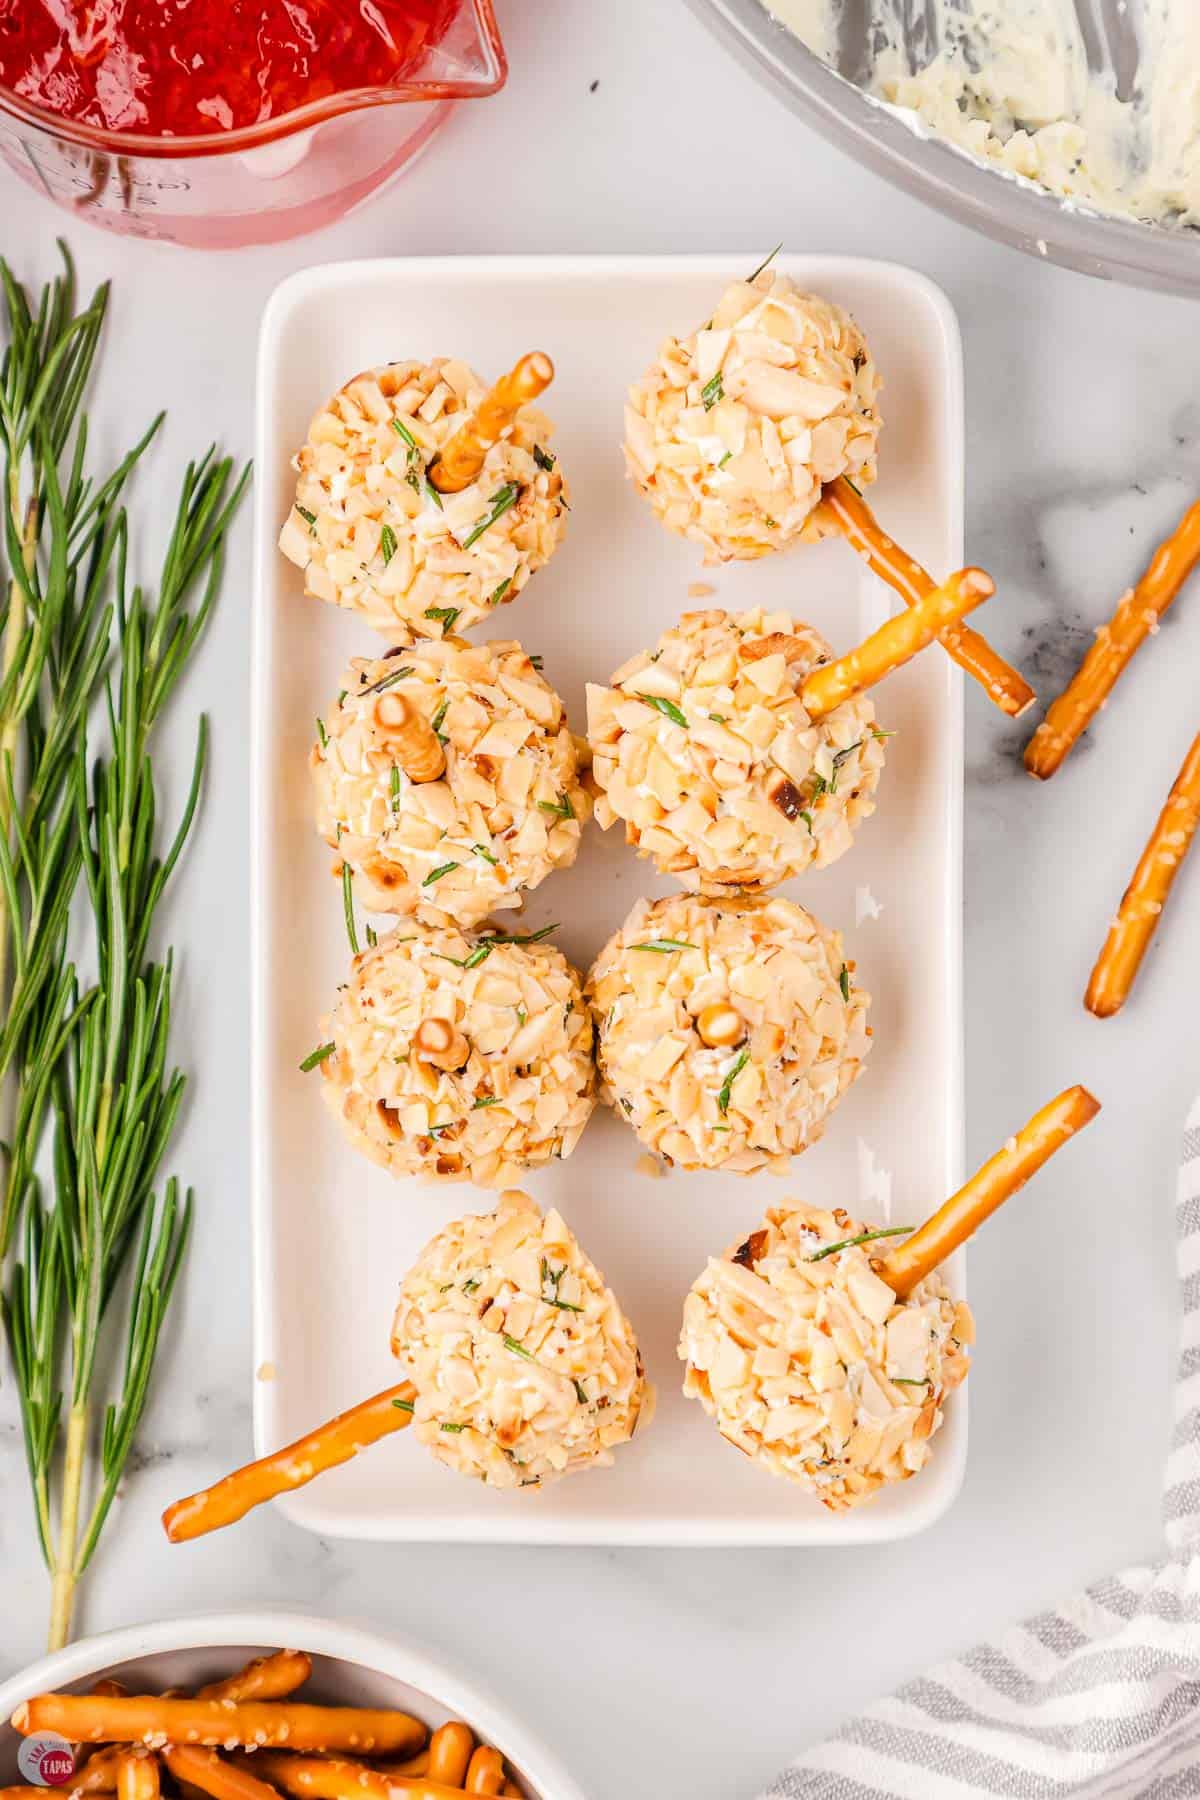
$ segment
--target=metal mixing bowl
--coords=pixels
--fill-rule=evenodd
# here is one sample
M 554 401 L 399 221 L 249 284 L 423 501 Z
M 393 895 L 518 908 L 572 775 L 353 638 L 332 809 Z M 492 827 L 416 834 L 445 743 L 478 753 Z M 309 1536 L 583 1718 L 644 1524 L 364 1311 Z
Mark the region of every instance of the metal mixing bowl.
M 757 0 L 687 0 L 692 9 L 735 54 L 816 129 L 861 162 L 942 212 L 1019 249 L 1095 276 L 1186 295 L 1200 294 L 1200 232 L 1111 218 L 1081 210 L 985 166 L 947 144 L 918 136 L 905 122 L 826 65 Z

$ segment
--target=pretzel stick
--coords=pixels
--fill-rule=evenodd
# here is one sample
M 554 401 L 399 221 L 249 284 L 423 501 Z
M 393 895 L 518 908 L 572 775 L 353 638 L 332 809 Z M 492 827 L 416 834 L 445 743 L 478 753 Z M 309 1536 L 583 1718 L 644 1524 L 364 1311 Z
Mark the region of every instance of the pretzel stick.
M 1087 1089 L 1077 1085 L 1064 1091 L 1040 1111 L 986 1163 L 932 1217 L 877 1265 L 877 1271 L 902 1300 L 1007 1200 L 1016 1193 L 1073 1134 L 1092 1120 L 1101 1108 Z
M 971 611 L 994 593 L 994 584 L 985 571 L 969 567 L 950 576 L 944 585 L 931 591 L 907 610 L 889 618 L 859 646 L 847 654 L 812 670 L 802 685 L 800 697 L 805 708 L 815 720 L 874 685 L 929 645 L 946 624 Z
M 378 1772 L 390 1777 L 395 1776 L 428 1775 L 430 1771 L 430 1752 L 428 1747 L 413 1756 L 397 1763 L 378 1763 L 374 1765 Z
M 163 1760 L 168 1770 L 177 1782 L 188 1785 L 217 1800 L 279 1800 L 276 1790 L 267 1783 L 221 1757 L 216 1750 L 182 1746 L 167 1746 L 162 1752 Z
M 309 1679 L 312 1669 L 311 1657 L 305 1653 L 292 1650 L 280 1650 L 254 1660 L 232 1676 L 197 1689 L 194 1697 L 198 1699 L 271 1700 L 284 1698 L 295 1692 Z
M 300 1440 L 223 1478 L 211 1488 L 176 1502 L 163 1513 L 162 1524 L 171 1543 L 185 1542 L 236 1522 L 254 1507 L 304 1485 L 323 1472 L 351 1459 L 358 1451 L 410 1424 L 415 1391 L 409 1383 L 401 1383 L 342 1413 Z
M 1200 505 L 1198 501 L 1188 510 L 1172 535 L 1161 543 L 1141 579 L 1122 598 L 1111 620 L 1097 631 L 1095 640 L 1063 693 L 1053 701 L 1026 748 L 1024 759 L 1027 772 L 1043 781 L 1053 775 L 1106 702 L 1117 681 L 1146 637 L 1155 631 L 1200 557 Z
M 72 1794 L 108 1793 L 115 1790 L 119 1762 L 122 1752 L 119 1747 L 111 1746 L 92 1752 L 77 1766 L 76 1773 L 68 1787 Z
M 287 1746 L 298 1751 L 345 1750 L 397 1755 L 414 1752 L 425 1743 L 425 1728 L 415 1719 L 400 1711 L 321 1706 L 287 1701 L 273 1702 L 177 1699 L 142 1696 L 112 1699 L 49 1693 L 22 1703 L 12 1715 L 12 1725 L 23 1737 L 45 1729 L 84 1742 L 141 1743 L 156 1748 L 163 1744 Z
M 449 1786 L 461 1788 L 465 1781 L 475 1743 L 474 1734 L 466 1724 L 460 1721 L 450 1721 L 434 1732 L 429 1745 L 429 1775 Z
M 255 1770 L 261 1770 L 275 1787 L 300 1800 L 443 1800 L 460 1799 L 463 1790 L 426 1776 L 387 1775 L 362 1763 L 347 1759 L 318 1756 L 296 1756 L 257 1752 L 252 1759 Z
M 482 469 L 487 453 L 511 426 L 522 406 L 537 399 L 554 378 L 554 364 L 542 351 L 524 355 L 509 373 L 501 377 L 482 399 L 474 414 L 449 440 L 428 468 L 429 481 L 441 493 L 456 493 L 472 484 Z
M 1129 994 L 1176 877 L 1189 850 L 1200 819 L 1200 735 L 1193 742 L 1125 892 L 1090 978 L 1084 1004 L 1096 1017 L 1107 1018 L 1119 1011 Z
M 160 1792 L 159 1766 L 156 1756 L 133 1751 L 123 1751 L 120 1756 L 117 1768 L 117 1782 L 116 1791 L 118 1800 L 158 1800 Z
M 856 492 L 843 477 L 825 488 L 819 509 L 825 520 L 834 524 L 847 543 L 866 560 L 870 569 L 902 598 L 907 606 L 913 606 L 935 590 L 936 584 L 926 570 L 885 533 L 864 498 Z M 1020 717 L 1035 701 L 1034 689 L 976 631 L 962 624 L 951 624 L 938 633 L 938 641 L 956 663 L 982 686 L 989 698 L 1009 717 Z
M 480 1746 L 473 1754 L 464 1785 L 465 1793 L 497 1797 L 502 1792 L 506 1778 L 503 1759 L 499 1752 L 492 1748 Z
M 508 1779 L 502 1791 L 503 1796 L 516 1796 L 518 1800 L 523 1800 L 523 1791 L 514 1780 Z

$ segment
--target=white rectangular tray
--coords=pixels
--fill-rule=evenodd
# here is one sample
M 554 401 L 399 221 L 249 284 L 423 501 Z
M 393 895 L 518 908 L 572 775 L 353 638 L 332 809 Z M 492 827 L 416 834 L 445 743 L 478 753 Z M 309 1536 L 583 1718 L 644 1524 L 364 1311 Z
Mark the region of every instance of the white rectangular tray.
M 256 1363 L 274 1373 L 255 1385 L 255 1440 L 261 1454 L 395 1379 L 387 1342 L 398 1281 L 421 1247 L 445 1220 L 490 1203 L 478 1189 L 396 1182 L 349 1149 L 298 1063 L 313 1044 L 349 960 L 339 892 L 311 819 L 307 747 L 347 659 L 379 641 L 354 618 L 307 598 L 274 543 L 294 487 L 289 460 L 318 404 L 358 370 L 395 357 L 456 354 L 492 378 L 526 349 L 545 348 L 559 370 L 548 400 L 574 502 L 565 544 L 492 628 L 538 652 L 581 731 L 585 680 L 601 680 L 689 608 L 688 583 L 711 581 L 713 605 L 789 607 L 844 649 L 886 615 L 891 596 L 840 542 L 716 571 L 701 571 L 697 549 L 665 533 L 622 476 L 622 395 L 666 333 L 687 331 L 754 259 L 738 254 L 688 257 L 383 260 L 305 270 L 277 289 L 263 321 L 259 361 L 252 828 L 254 982 L 252 1044 Z M 406 1436 L 388 1441 L 281 1503 L 290 1519 L 322 1534 L 370 1538 L 686 1544 L 852 1544 L 904 1536 L 938 1518 L 957 1493 L 966 1457 L 966 1395 L 955 1394 L 929 1469 L 866 1507 L 841 1516 L 752 1467 L 681 1394 L 675 1348 L 682 1298 L 702 1265 L 788 1196 L 915 1224 L 961 1180 L 961 675 L 936 647 L 889 681 L 877 704 L 892 739 L 877 812 L 847 857 L 785 889 L 844 934 L 874 1003 L 875 1048 L 863 1074 L 817 1145 L 783 1178 L 677 1174 L 655 1182 L 636 1172 L 641 1146 L 607 1110 L 598 1109 L 573 1157 L 528 1180 L 539 1202 L 559 1205 L 633 1320 L 660 1401 L 652 1429 L 617 1454 L 615 1469 L 516 1494 L 499 1494 L 448 1473 Z M 863 325 L 883 375 L 882 476 L 872 496 L 887 527 L 935 572 L 962 563 L 962 402 L 959 334 L 949 303 L 928 281 L 892 264 L 814 256 L 781 256 L 781 269 L 849 307 Z M 553 876 L 527 902 L 528 929 L 561 920 L 555 939 L 582 971 L 639 895 L 671 888 L 620 841 L 590 825 L 576 868 Z

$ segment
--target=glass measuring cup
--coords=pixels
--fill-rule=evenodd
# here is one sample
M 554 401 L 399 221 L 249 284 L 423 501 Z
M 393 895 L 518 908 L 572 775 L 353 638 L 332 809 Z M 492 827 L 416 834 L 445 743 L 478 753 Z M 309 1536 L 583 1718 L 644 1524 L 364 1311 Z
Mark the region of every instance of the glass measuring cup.
M 491 0 L 464 0 L 448 29 L 417 67 L 387 86 L 336 93 L 253 127 L 196 137 L 159 137 L 104 131 L 49 112 L 0 86 L 0 158 L 23 180 L 78 217 L 117 232 L 207 249 L 233 248 L 291 238 L 333 222 L 379 190 L 413 160 L 443 122 L 455 100 L 492 94 L 505 84 L 507 64 Z

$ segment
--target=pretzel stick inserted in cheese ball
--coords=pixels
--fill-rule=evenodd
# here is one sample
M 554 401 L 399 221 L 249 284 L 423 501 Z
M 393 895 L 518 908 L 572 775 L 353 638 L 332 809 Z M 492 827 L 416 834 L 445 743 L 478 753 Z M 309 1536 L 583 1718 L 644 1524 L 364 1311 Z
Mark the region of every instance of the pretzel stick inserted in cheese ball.
M 1191 746 L 1124 895 L 1090 979 L 1085 998 L 1086 1008 L 1097 1017 L 1110 1017 L 1120 1010 L 1129 994 L 1180 867 L 1189 850 L 1200 819 L 1200 735 Z
M 878 1264 L 878 1273 L 902 1300 L 1047 1162 L 1076 1132 L 1091 1121 L 1100 1109 L 1099 1103 L 1084 1087 L 1077 1085 L 1060 1094 L 1037 1114 L 922 1226 Z
M 1174 532 L 1159 547 L 1140 581 L 1123 596 L 1111 621 L 1101 627 L 1078 670 L 1062 694 L 1053 701 L 1026 748 L 1024 762 L 1029 773 L 1042 781 L 1052 776 L 1106 702 L 1116 682 L 1146 637 L 1156 632 L 1161 619 L 1200 558 L 1200 505 L 1199 501 L 1189 509 Z
M 935 591 L 937 585 L 927 571 L 885 533 L 863 496 L 843 477 L 825 487 L 819 509 L 823 519 L 835 525 L 840 535 L 910 607 Z M 1036 699 L 1033 688 L 976 631 L 960 623 L 947 626 L 937 635 L 940 644 L 958 665 L 979 684 L 994 704 L 1009 717 L 1020 717 Z
M 167 1743 L 184 1746 L 257 1745 L 267 1748 L 285 1746 L 298 1752 L 334 1750 L 397 1756 L 418 1750 L 425 1743 L 426 1729 L 410 1715 L 393 1710 L 328 1707 L 290 1701 L 246 1702 L 141 1696 L 114 1698 L 47 1693 L 19 1705 L 12 1717 L 13 1728 L 23 1736 L 50 1730 L 77 1742 L 112 1742 L 160 1748 Z
M 933 590 L 903 612 L 889 618 L 857 648 L 831 662 L 813 669 L 803 682 L 801 700 L 812 718 L 820 718 L 867 690 L 928 646 L 946 626 L 974 609 L 994 593 L 994 582 L 982 569 L 967 568 L 952 575 L 942 587 Z
M 351 1459 L 358 1451 L 411 1424 L 414 1390 L 410 1383 L 401 1383 L 344 1412 L 296 1442 L 227 1476 L 212 1487 L 172 1504 L 163 1515 L 163 1527 L 170 1542 L 184 1542 L 232 1524 L 263 1502 L 307 1484 L 319 1474 Z
M 482 470 L 487 453 L 511 426 L 521 407 L 537 399 L 554 378 L 554 364 L 543 351 L 524 355 L 509 373 L 501 377 L 483 398 L 473 416 L 446 444 L 427 472 L 432 485 L 441 493 L 456 493 L 469 486 Z

